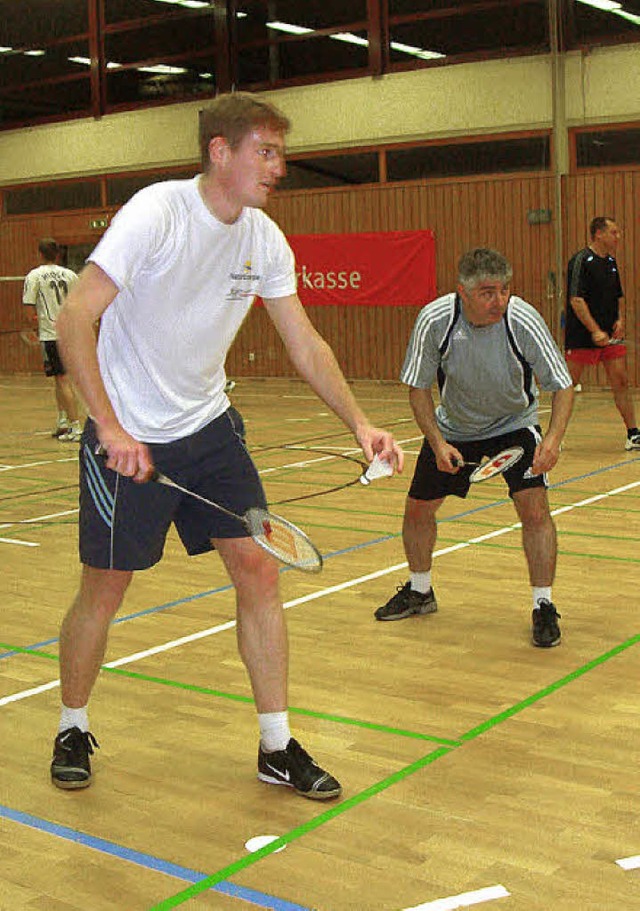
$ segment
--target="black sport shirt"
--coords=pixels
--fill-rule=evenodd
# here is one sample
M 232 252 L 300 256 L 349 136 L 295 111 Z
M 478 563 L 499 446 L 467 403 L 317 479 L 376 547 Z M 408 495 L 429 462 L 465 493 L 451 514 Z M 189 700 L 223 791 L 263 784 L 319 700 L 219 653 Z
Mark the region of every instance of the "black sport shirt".
M 619 314 L 619 300 L 623 294 L 617 263 L 613 256 L 600 257 L 591 248 L 587 247 L 575 254 L 569 262 L 567 275 L 568 283 L 565 339 L 565 349 L 597 348 L 589 331 L 578 318 L 571 305 L 571 297 L 579 297 L 585 300 L 593 317 L 601 329 L 611 335 Z

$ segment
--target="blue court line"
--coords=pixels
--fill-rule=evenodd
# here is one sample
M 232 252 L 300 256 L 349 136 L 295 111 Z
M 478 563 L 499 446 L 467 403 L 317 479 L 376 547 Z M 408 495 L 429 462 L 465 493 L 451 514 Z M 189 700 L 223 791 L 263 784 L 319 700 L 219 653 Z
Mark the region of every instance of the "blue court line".
M 145 853 L 133 850 L 103 839 L 85 834 L 64 826 L 0 805 L 0 817 L 86 847 L 154 871 L 194 884 L 208 878 L 206 874 L 169 862 Z M 273 911 L 313 911 L 305 906 L 262 893 L 258 891 L 226 882 L 222 882 L 212 886 L 211 890 L 255 905 L 261 908 Z
M 156 613 L 206 597 L 228 591 L 234 587 L 230 583 L 218 588 L 202 592 L 160 605 L 138 611 L 122 617 L 117 617 L 112 624 L 123 623 L 143 616 Z M 634 462 L 640 461 L 640 457 L 635 457 L 553 484 L 549 486 L 549 490 L 557 489 L 616 469 Z M 331 552 L 323 556 L 325 560 L 357 551 L 361 549 L 377 545 L 399 537 L 401 533 L 397 532 L 372 540 Z M 508 497 L 503 499 L 494 501 L 451 516 L 437 519 L 438 525 L 458 520 L 508 503 L 512 500 Z M 56 643 L 60 640 L 56 637 L 24 647 L 32 650 L 36 650 Z M 20 654 L 12 651 L 0 654 L 0 661 Z M 282 567 L 281 572 L 292 571 L 293 567 Z

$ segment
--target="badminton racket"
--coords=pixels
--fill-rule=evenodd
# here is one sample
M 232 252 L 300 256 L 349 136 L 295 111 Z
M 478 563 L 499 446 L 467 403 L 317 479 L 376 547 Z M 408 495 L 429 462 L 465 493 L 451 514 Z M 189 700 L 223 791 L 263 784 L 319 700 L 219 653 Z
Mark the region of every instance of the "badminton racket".
M 323 557 L 308 536 L 294 524 L 267 510 L 257 507 L 250 508 L 242 515 L 237 514 L 219 504 L 200 495 L 180 485 L 162 473 L 154 472 L 151 480 L 172 488 L 205 504 L 242 523 L 257 544 L 283 563 L 306 572 L 320 572 L 323 566 Z
M 478 483 L 489 479 L 501 474 L 519 461 L 524 454 L 524 448 L 517 446 L 511 448 L 505 449 L 486 461 L 480 462 L 469 462 L 461 461 L 455 458 L 451 460 L 454 467 L 469 465 L 476 466 L 469 478 L 471 483 Z
M 180 485 L 167 476 L 155 470 L 150 480 L 176 490 L 211 507 L 241 523 L 255 542 L 262 548 L 283 563 L 303 571 L 313 573 L 320 572 L 323 566 L 323 557 L 308 536 L 298 527 L 284 518 L 259 507 L 251 507 L 242 516 L 215 502 L 206 498 L 187 488 Z M 106 452 L 100 444 L 96 450 L 96 455 L 107 456 Z

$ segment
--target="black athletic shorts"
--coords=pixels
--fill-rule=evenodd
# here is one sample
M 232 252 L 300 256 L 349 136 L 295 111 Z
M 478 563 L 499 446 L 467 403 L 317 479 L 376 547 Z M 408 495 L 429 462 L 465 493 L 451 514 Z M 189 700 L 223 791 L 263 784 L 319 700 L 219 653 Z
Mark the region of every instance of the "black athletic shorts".
M 535 425 L 484 440 L 462 442 L 453 440 L 447 440 L 460 451 L 466 463 L 479 462 L 485 457 L 491 458 L 503 450 L 520 445 L 524 450 L 524 454 L 520 460 L 504 472 L 503 476 L 508 485 L 510 496 L 521 490 L 548 486 L 546 474 L 532 476 L 531 469 L 535 450 L 542 437 L 541 427 Z M 420 500 L 435 500 L 451 495 L 466 498 L 470 485 L 470 476 L 476 466 L 467 464 L 455 474 L 440 471 L 437 467 L 434 453 L 425 438 L 418 459 L 408 496 Z
M 80 464 L 80 503 L 79 542 L 81 563 L 97 568 L 125 570 L 147 569 L 161 559 L 169 527 L 173 522 L 188 554 L 194 555 L 213 550 L 211 538 L 237 538 L 249 536 L 245 526 L 237 520 L 176 490 L 155 482 L 138 483 L 107 468 L 105 459 L 94 454 L 98 443 L 94 421 L 88 419 L 82 436 Z M 266 499 L 258 473 L 245 445 L 243 421 L 239 413 L 231 406 L 225 413 L 191 436 L 166 444 L 148 443 L 157 470 L 182 486 L 242 516 L 250 507 L 266 508 Z
M 54 376 L 65 375 L 66 371 L 61 359 L 57 343 L 54 339 L 41 342 L 45 375 L 49 377 Z

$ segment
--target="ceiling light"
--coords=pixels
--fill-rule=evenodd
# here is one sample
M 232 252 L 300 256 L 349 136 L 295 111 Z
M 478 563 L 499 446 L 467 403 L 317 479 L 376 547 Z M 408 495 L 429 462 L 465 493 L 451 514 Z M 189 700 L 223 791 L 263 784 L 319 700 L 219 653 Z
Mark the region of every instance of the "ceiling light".
M 75 56 L 67 58 L 71 62 L 89 66 L 91 65 L 91 59 L 84 57 Z M 107 62 L 106 67 L 107 69 L 111 69 L 120 68 L 123 64 L 111 62 Z
M 577 1 L 603 11 L 614 11 L 622 9 L 622 4 L 616 0 L 579 0 Z
M 443 58 L 444 54 L 397 42 L 391 42 L 391 49 L 414 56 L 424 60 Z M 315 30 L 282 21 L 271 21 L 266 23 L 267 27 L 275 30 L 294 35 L 309 34 Z M 364 47 L 369 47 L 369 40 L 352 33 L 338 33 L 328 36 L 332 39 Z M 593 0 L 593 2 L 613 2 L 613 0 Z
M 367 39 L 358 36 L 351 33 L 337 33 L 330 36 L 332 39 L 354 44 L 356 45 L 368 47 L 369 43 Z
M 426 60 L 442 58 L 447 55 L 435 51 L 427 50 L 397 42 L 392 41 L 389 46 L 394 50 L 402 52 Z
M 624 18 L 633 23 L 640 26 L 640 15 L 632 13 L 622 9 L 612 11 L 617 15 Z
M 156 74 L 167 75 L 175 75 L 187 73 L 188 69 L 161 64 L 136 68 L 138 71 Z
M 46 51 L 42 49 L 36 49 L 32 50 L 22 52 L 26 56 L 38 57 L 46 55 Z
M 214 3 L 207 2 L 207 0 L 155 0 L 155 2 L 160 2 L 192 9 L 198 9 L 208 7 L 212 7 Z
M 315 30 L 308 28 L 299 26 L 279 21 L 271 21 L 266 23 L 266 26 L 271 29 L 295 35 L 306 34 L 313 32 Z

